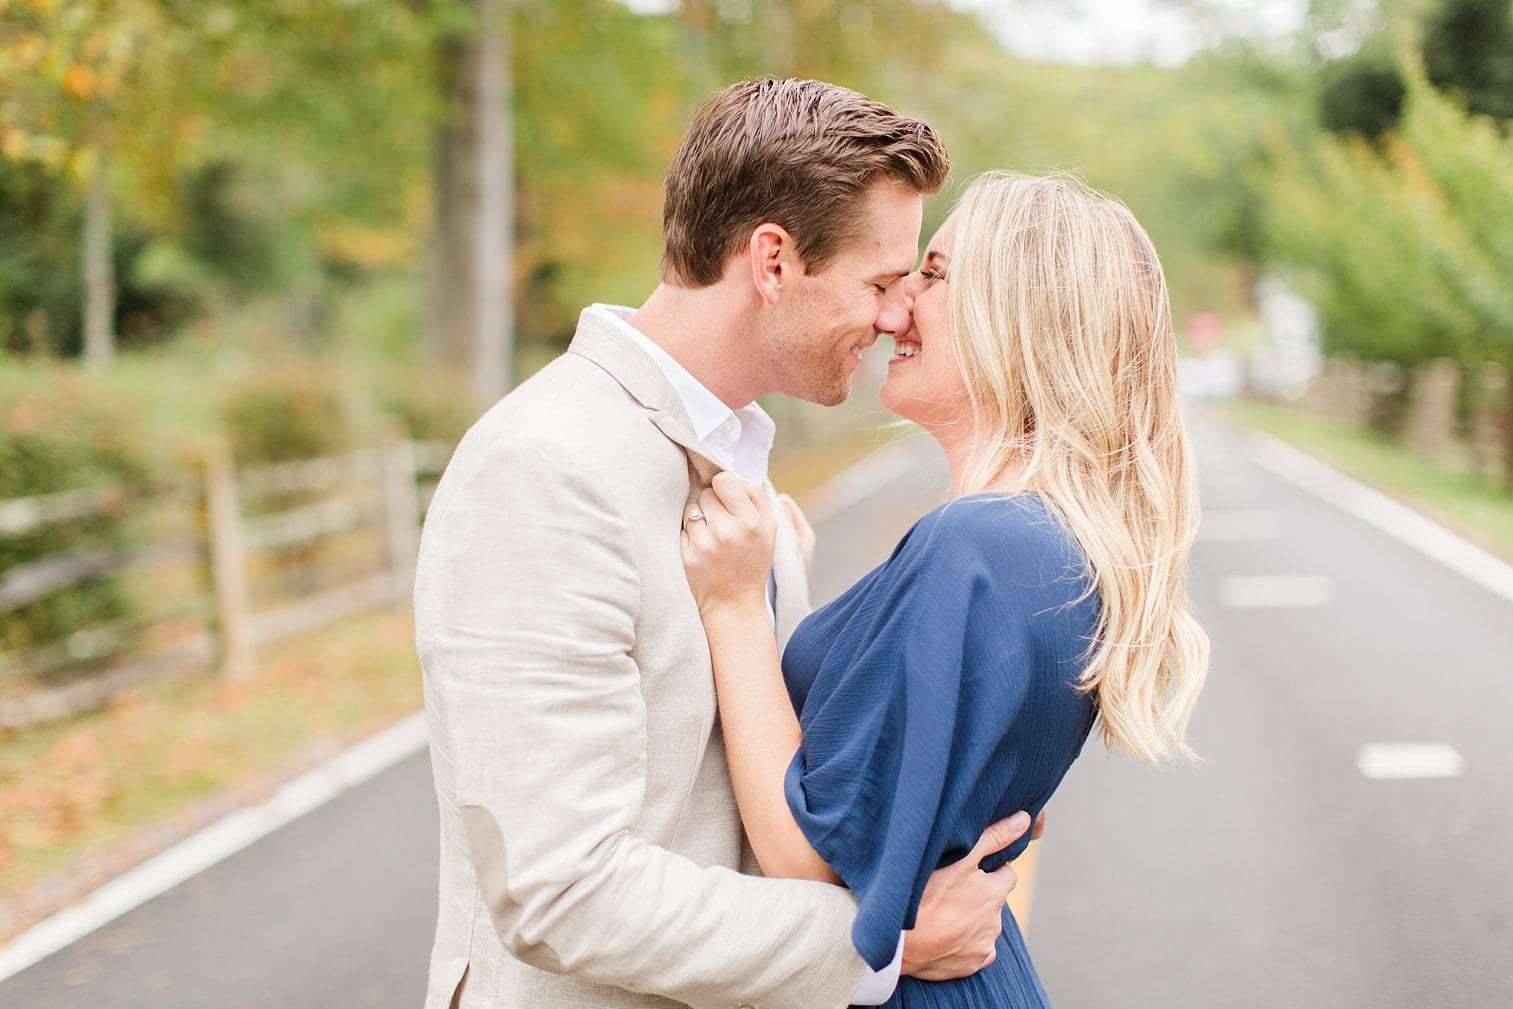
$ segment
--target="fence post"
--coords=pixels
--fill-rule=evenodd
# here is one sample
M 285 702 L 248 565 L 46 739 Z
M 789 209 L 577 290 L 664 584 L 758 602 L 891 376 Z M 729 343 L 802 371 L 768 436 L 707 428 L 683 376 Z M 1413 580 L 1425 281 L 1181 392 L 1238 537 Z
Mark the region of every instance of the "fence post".
M 249 677 L 253 669 L 250 629 L 250 612 L 235 474 L 229 448 L 219 441 L 207 453 L 205 465 L 205 495 L 210 547 L 212 578 L 215 595 L 223 674 L 236 679 Z
M 1508 370 L 1498 362 L 1487 362 L 1478 372 L 1473 390 L 1471 436 L 1473 467 L 1477 477 L 1494 486 L 1500 485 L 1505 455 L 1503 445 L 1503 416 L 1509 407 L 1508 384 Z
M 395 605 L 406 605 L 411 601 L 419 543 L 419 513 L 417 499 L 417 467 L 414 441 L 390 435 L 381 448 L 382 475 L 391 583 L 391 597 Z
M 1410 448 L 1420 456 L 1433 460 L 1441 460 L 1449 453 L 1455 434 L 1456 412 L 1461 374 L 1459 366 L 1453 360 L 1439 358 L 1418 366 L 1414 371 L 1409 391 L 1407 441 Z

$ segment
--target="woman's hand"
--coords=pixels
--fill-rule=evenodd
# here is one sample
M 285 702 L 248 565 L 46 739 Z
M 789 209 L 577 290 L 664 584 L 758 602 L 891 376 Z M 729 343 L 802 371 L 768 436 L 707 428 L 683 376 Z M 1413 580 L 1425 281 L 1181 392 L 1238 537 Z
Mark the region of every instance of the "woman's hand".
M 787 803 L 784 785 L 785 775 L 801 742 L 801 730 L 783 679 L 775 635 L 767 607 L 767 585 L 774 561 L 775 516 L 764 491 L 727 472 L 716 475 L 711 489 L 701 495 L 695 515 L 685 513 L 682 556 L 707 637 L 730 776 L 743 823 L 760 866 L 767 876 L 837 882 L 839 878 L 806 838 Z
M 776 523 L 763 489 L 727 471 L 715 475 L 711 488 L 702 492 L 697 508 L 690 507 L 685 515 L 681 557 L 701 616 L 707 619 L 714 611 L 731 607 L 755 608 L 766 614 L 766 587 L 773 563 Z
M 778 496 L 779 502 L 789 519 L 795 531 L 796 537 L 804 562 L 806 574 L 811 570 L 816 540 L 815 532 L 795 500 L 789 495 L 785 493 Z

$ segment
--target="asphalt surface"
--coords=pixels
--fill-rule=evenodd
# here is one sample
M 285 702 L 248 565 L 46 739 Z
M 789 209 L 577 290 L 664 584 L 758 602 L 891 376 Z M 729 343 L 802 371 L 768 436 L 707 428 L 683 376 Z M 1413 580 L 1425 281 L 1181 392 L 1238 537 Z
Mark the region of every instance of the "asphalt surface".
M 1205 504 L 1215 536 L 1198 546 L 1194 598 L 1214 638 L 1214 669 L 1192 731 L 1206 764 L 1152 769 L 1106 756 L 1094 741 L 1053 801 L 1040 859 L 1029 941 L 1052 1002 L 1065 1009 L 1244 1009 L 1248 1007 L 1513 1007 L 1513 748 L 1507 741 L 1513 698 L 1513 606 L 1250 462 L 1236 435 L 1199 426 Z M 306 1009 L 419 1006 L 435 910 L 436 813 L 424 754 L 404 762 L 0 985 L 2 1009 L 128 1009 L 189 1006 Z M 912 521 L 945 497 L 944 465 L 930 443 L 920 440 L 907 470 L 822 520 L 813 595 L 826 600 L 882 559 Z M 1465 758 L 1461 777 L 1428 780 L 1367 780 L 1355 766 L 1363 743 L 1448 742 Z M 1306 576 L 1290 590 L 1307 604 L 1237 609 L 1245 585 L 1228 580 L 1259 575 Z
M 1053 1004 L 1080 1009 L 1335 1007 L 1496 1009 L 1513 1005 L 1513 750 L 1513 605 L 1254 464 L 1239 437 L 1220 428 L 1197 428 L 1209 539 L 1196 547 L 1195 603 L 1213 638 L 1212 672 L 1192 729 L 1205 765 L 1150 768 L 1104 754 L 1092 743 L 1054 800 L 1040 867 L 1029 943 Z M 1400 742 L 1449 742 L 1465 759 L 1460 778 L 1369 781 L 1355 765 L 1361 745 Z M 1234 577 L 1321 576 L 1331 591 L 1327 602 L 1268 608 L 1235 607 Z M 1270 514 L 1270 537 L 1236 542 L 1233 509 Z
M 417 1009 L 422 1004 L 436 905 L 438 843 L 436 809 L 428 760 L 423 753 L 401 763 L 1 984 L 0 1008 L 21 1009 Z

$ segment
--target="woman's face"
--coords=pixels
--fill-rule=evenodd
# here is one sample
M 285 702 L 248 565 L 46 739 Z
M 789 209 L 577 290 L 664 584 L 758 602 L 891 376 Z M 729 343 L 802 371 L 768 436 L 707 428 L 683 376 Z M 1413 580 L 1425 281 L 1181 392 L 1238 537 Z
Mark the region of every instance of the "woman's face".
M 880 401 L 884 408 L 933 432 L 965 421 L 970 413 L 966 387 L 957 363 L 955 348 L 947 324 L 947 298 L 951 253 L 956 221 L 954 214 L 945 221 L 929 243 L 919 271 L 905 279 L 912 297 L 912 324 L 906 333 L 895 337 L 895 354 L 888 365 L 888 375 L 880 390 Z

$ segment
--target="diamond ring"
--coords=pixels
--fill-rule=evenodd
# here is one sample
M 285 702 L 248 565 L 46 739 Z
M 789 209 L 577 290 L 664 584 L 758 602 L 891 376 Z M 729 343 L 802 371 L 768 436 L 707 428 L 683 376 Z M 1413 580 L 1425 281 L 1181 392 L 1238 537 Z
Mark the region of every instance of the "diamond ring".
M 705 520 L 705 516 L 701 509 L 696 506 L 689 510 L 686 517 L 688 522 L 701 521 Z

